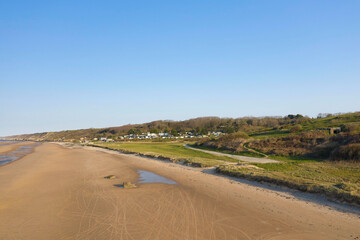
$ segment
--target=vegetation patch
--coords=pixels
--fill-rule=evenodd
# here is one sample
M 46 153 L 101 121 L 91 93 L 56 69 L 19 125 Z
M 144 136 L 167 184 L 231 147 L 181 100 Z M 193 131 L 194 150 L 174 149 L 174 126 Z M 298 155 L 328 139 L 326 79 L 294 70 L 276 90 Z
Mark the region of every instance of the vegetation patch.
M 355 144 L 350 144 L 338 147 L 331 153 L 331 160 L 335 160 L 339 159 L 348 160 L 359 162 L 360 162 L 360 143 L 353 143 Z
M 230 154 L 234 155 L 245 156 L 251 157 L 264 158 L 264 154 L 260 154 L 260 152 L 256 151 L 257 152 L 253 151 L 246 150 L 239 152 L 235 152 L 233 151 L 220 148 L 218 149 L 219 148 L 208 147 L 210 146 L 199 145 L 196 143 L 194 144 L 189 145 L 189 146 L 200 149 L 217 152 L 222 153 Z
M 96 146 L 114 150 L 119 150 L 124 153 L 135 154 L 142 156 L 175 162 L 181 162 L 187 165 L 197 167 L 210 167 L 222 164 L 225 162 L 238 162 L 234 158 L 219 156 L 215 156 L 211 154 L 198 151 L 187 148 L 183 146 L 183 143 L 99 143 L 92 146 Z
M 125 189 L 132 189 L 137 187 L 134 183 L 128 182 L 123 182 L 122 187 Z
M 331 162 L 327 161 L 321 162 L 307 162 L 295 161 L 293 162 L 285 162 L 278 164 L 274 164 L 270 163 L 266 164 L 253 164 L 259 168 L 247 168 L 235 165 L 221 165 L 215 170 L 219 173 L 235 177 L 243 178 L 260 182 L 264 182 L 284 186 L 302 191 L 317 193 L 321 193 L 333 198 L 339 199 L 347 202 L 360 204 L 360 163 L 338 162 Z
M 106 179 L 114 179 L 117 177 L 114 175 L 109 175 L 104 177 Z
M 249 137 L 246 133 L 242 132 L 236 132 L 238 133 L 234 133 L 223 136 L 217 139 L 204 139 L 195 143 L 195 146 L 203 147 L 218 150 L 229 151 L 237 153 L 250 153 L 244 147 L 244 145 Z

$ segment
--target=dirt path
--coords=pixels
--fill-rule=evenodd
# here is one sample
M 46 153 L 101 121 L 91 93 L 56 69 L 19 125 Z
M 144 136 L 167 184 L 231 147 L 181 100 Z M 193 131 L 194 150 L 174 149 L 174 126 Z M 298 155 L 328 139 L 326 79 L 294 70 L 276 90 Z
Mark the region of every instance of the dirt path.
M 263 157 L 268 158 L 269 156 L 265 154 L 254 149 L 248 147 L 248 144 L 250 143 L 244 143 L 243 145 L 244 149 L 246 149 L 248 151 L 252 152 L 256 154 L 262 155 Z
M 89 150 L 82 148 L 66 148 L 55 144 L 45 143 L 35 149 L 35 152 L 26 156 L 20 160 L 0 168 L 0 239 L 124 239 L 189 239 L 193 240 L 234 239 L 353 239 L 360 236 L 360 226 L 359 215 L 338 212 L 315 204 L 281 196 L 269 190 L 246 185 L 172 164 L 114 152 L 110 154 L 95 149 Z M 113 186 L 124 181 L 138 182 L 138 169 L 149 171 L 178 182 L 170 185 L 158 183 L 138 184 L 139 188 L 126 190 Z M 111 174 L 117 175 L 117 179 L 107 180 L 102 177 Z
M 189 145 L 185 144 L 184 146 L 190 149 L 207 153 L 218 156 L 224 156 L 228 157 L 242 161 L 248 162 L 259 163 L 277 163 L 280 161 L 270 159 L 260 158 L 250 157 L 237 155 L 222 153 L 214 151 L 207 150 L 191 147 Z

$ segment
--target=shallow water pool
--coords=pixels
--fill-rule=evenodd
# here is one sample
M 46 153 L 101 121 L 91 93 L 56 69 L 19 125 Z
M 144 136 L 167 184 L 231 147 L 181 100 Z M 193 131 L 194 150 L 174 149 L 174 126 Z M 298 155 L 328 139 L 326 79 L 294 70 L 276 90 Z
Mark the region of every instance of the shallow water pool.
M 152 172 L 147 171 L 143 170 L 137 170 L 139 174 L 139 183 L 157 183 L 172 184 L 176 184 L 178 183 L 174 181 L 165 177 L 159 175 Z

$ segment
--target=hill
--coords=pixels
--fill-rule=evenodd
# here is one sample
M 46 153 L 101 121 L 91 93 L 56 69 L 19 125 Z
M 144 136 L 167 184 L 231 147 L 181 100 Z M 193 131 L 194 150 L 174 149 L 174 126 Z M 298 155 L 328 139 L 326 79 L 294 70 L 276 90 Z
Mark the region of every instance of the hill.
M 160 120 L 147 123 L 104 128 L 94 129 L 96 128 L 73 130 L 18 135 L 2 138 L 7 140 L 14 139 L 44 141 L 75 141 L 85 137 L 89 139 L 104 137 L 115 139 L 126 134 L 139 134 L 149 132 L 154 133 L 165 132 L 175 136 L 182 133 L 191 132 L 194 136 L 207 134 L 209 132 L 220 132 L 229 134 L 241 131 L 246 133 L 253 138 L 262 139 L 272 137 L 286 136 L 293 133 L 293 127 L 301 128 L 295 132 L 304 132 L 321 128 L 338 127 L 345 131 L 355 132 L 360 131 L 360 112 L 352 113 L 338 115 L 329 115 L 325 117 L 317 118 L 310 118 L 299 114 L 293 115 L 291 114 L 284 117 L 254 117 L 232 118 L 206 117 L 195 118 L 183 121 L 164 121 Z
M 241 154 L 257 153 L 265 155 L 289 157 L 299 157 L 318 158 L 322 159 L 329 158 L 335 160 L 353 160 L 360 161 L 360 112 L 356 112 L 332 116 L 334 115 L 330 115 L 314 119 L 302 120 L 299 123 L 285 124 L 271 128 L 264 128 L 260 130 L 251 132 L 240 132 L 234 133 L 215 139 L 205 139 L 196 143 L 199 146 Z

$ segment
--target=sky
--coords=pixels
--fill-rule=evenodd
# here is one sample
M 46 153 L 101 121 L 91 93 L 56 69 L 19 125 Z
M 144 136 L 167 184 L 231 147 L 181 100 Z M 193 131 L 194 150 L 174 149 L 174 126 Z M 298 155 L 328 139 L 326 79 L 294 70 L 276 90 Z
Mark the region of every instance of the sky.
M 0 136 L 58 130 L 105 127 L 159 120 L 181 120 L 204 116 L 234 117 L 253 116 L 281 116 L 298 113 L 314 117 L 319 113 L 351 112 L 360 110 L 360 1 L 303 0 L 299 1 L 231 1 L 194 0 L 170 1 L 120 0 L 98 1 L 34 1 L 2 0 L 0 4 Z

